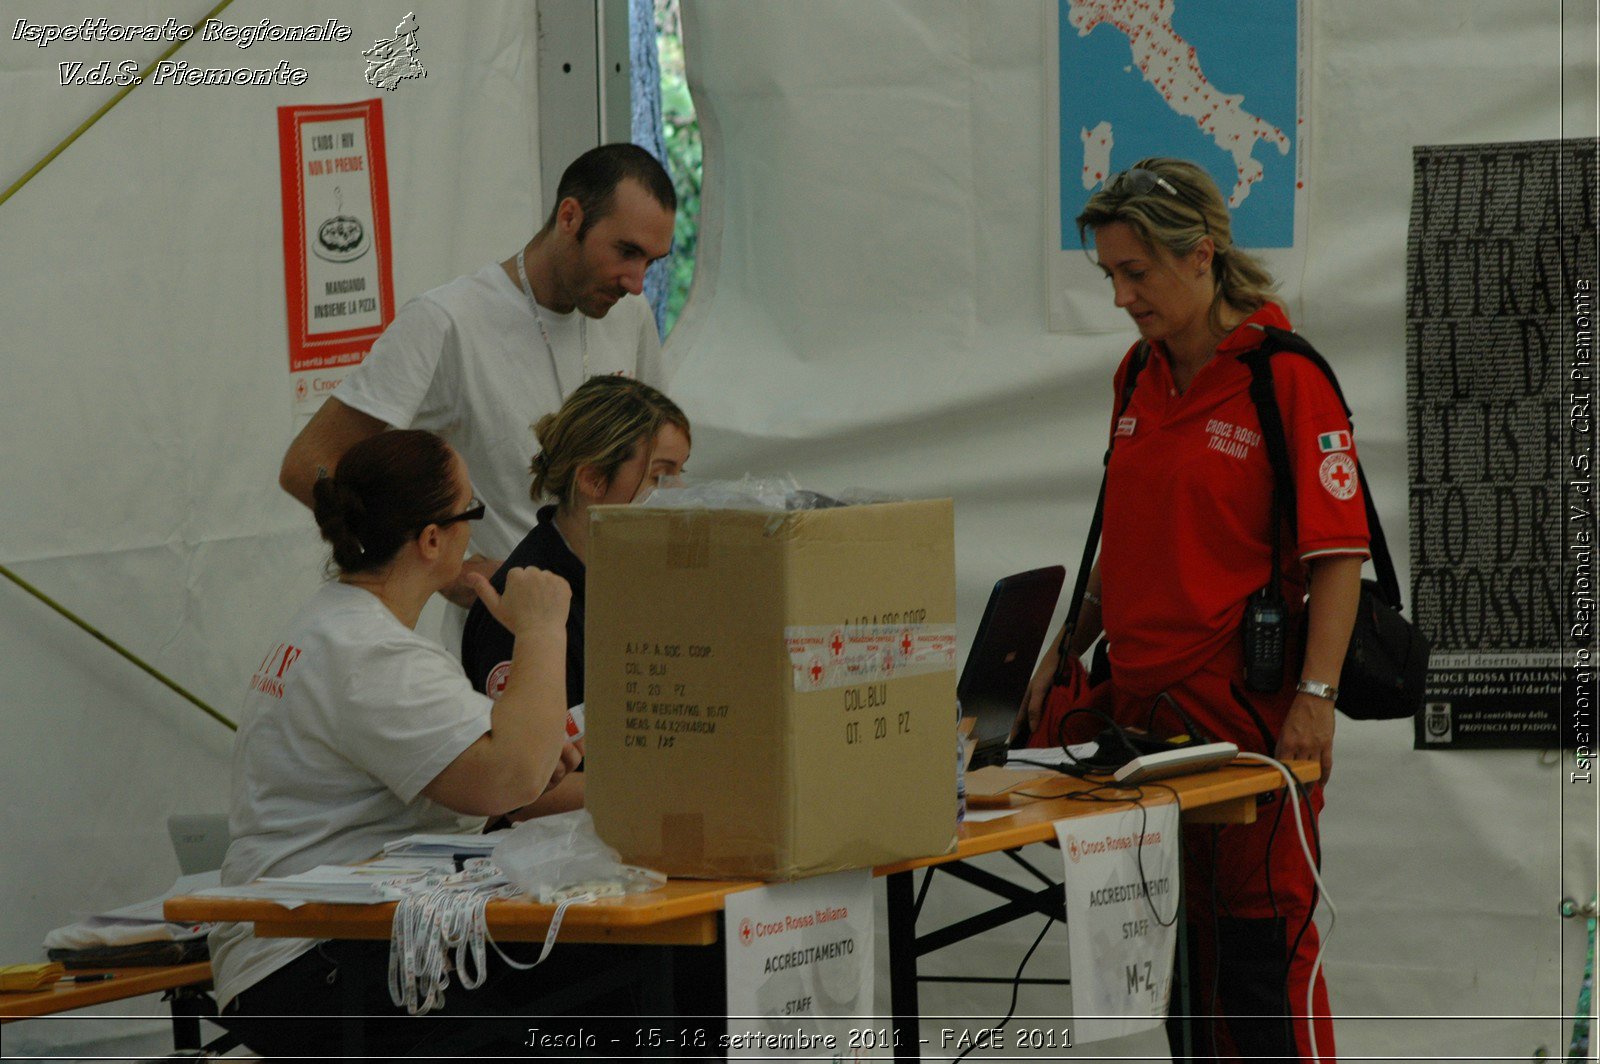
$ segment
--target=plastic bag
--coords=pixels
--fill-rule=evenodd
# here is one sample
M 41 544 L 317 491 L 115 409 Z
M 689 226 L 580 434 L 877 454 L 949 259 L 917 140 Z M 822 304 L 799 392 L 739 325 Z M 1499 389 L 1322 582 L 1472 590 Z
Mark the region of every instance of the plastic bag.
M 491 861 L 518 889 L 548 905 L 583 895 L 596 898 L 655 890 L 667 881 L 663 873 L 622 863 L 618 852 L 600 839 L 586 808 L 524 821 L 515 826 L 492 852 Z
M 849 489 L 837 498 L 801 488 L 793 476 L 762 477 L 748 474 L 738 480 L 714 480 L 695 482 L 678 476 L 664 481 L 636 504 L 645 507 L 683 509 L 725 509 L 782 512 L 833 508 L 859 504 L 900 501 L 895 497 L 859 489 Z
M 792 476 L 772 477 L 758 477 L 747 474 L 739 480 L 716 480 L 692 482 L 679 477 L 656 488 L 636 505 L 658 508 L 695 509 L 723 509 L 781 511 L 789 509 L 788 500 L 801 490 Z

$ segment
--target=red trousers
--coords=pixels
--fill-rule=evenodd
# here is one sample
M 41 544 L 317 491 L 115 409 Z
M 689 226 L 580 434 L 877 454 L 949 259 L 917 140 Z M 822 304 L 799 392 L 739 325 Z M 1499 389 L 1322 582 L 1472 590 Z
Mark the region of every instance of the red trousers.
M 1311 970 L 1321 940 L 1310 918 L 1317 897 L 1286 791 L 1265 795 L 1253 824 L 1188 826 L 1184 832 L 1184 885 L 1189 928 L 1193 1051 L 1200 1058 L 1311 1060 L 1306 1003 Z M 1274 694 L 1244 691 L 1241 643 L 1237 638 L 1202 669 L 1157 697 L 1131 695 L 1113 680 L 1091 690 L 1081 687 L 1076 702 L 1109 713 L 1119 724 L 1146 729 L 1154 735 L 1193 734 L 1202 741 L 1228 741 L 1243 750 L 1272 754 L 1294 693 L 1292 679 Z M 1336 1059 L 1326 986 L 1319 972 L 1312 993 L 1318 1056 L 1327 1064 Z M 1301 815 L 1313 857 L 1321 859 L 1315 825 L 1324 801 L 1319 783 L 1301 800 Z M 1082 714 L 1067 723 L 1069 740 L 1092 737 L 1104 725 Z M 1054 744 L 1059 712 L 1036 731 L 1036 742 Z M 1285 677 L 1297 676 L 1299 661 L 1290 661 Z

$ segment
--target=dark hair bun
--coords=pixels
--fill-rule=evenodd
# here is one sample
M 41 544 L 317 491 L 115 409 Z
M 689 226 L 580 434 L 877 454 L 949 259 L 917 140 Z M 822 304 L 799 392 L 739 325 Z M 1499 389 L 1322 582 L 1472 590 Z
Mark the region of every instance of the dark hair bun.
M 334 564 L 342 571 L 351 572 L 361 570 L 364 551 L 357 529 L 363 524 L 365 509 L 360 499 L 334 478 L 324 476 L 313 484 L 313 513 L 323 539 L 331 545 Z
M 455 483 L 453 452 L 441 438 L 421 430 L 386 431 L 355 444 L 341 459 L 333 477 L 321 477 L 312 485 L 313 514 L 323 539 L 331 545 L 333 565 L 342 573 L 368 572 L 384 567 L 395 557 L 404 543 L 421 529 L 449 512 L 462 487 Z

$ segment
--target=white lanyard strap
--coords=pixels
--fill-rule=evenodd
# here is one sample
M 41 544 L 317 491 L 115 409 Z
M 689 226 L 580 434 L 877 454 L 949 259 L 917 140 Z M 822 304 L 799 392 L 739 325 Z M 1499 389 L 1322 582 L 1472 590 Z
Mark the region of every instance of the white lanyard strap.
M 569 905 L 594 900 L 596 893 L 588 892 L 563 899 L 556 909 L 538 958 L 529 964 L 510 959 L 488 933 L 485 907 L 492 899 L 519 896 L 518 888 L 507 884 L 487 861 L 476 861 L 460 873 L 429 877 L 409 888 L 397 904 L 392 924 L 388 977 L 391 1001 L 414 1015 L 443 1007 L 452 969 L 464 989 L 477 989 L 487 978 L 486 944 L 491 945 L 509 967 L 520 970 L 531 969 L 549 957 Z
M 559 390 L 563 396 L 571 393 L 561 383 L 559 365 L 556 352 L 539 304 L 533 293 L 526 269 L 524 248 L 517 254 L 516 263 L 519 283 L 522 291 L 528 300 L 550 359 L 553 373 Z M 581 373 L 580 384 L 590 376 L 589 353 L 587 342 L 587 318 L 580 313 Z

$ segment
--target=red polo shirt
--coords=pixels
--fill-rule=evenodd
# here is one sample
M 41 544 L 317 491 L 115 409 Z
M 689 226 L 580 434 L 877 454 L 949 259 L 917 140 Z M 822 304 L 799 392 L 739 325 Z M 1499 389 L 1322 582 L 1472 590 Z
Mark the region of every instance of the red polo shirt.
M 1101 559 L 1103 614 L 1117 684 L 1133 694 L 1151 696 L 1199 670 L 1236 636 L 1248 597 L 1267 583 L 1271 554 L 1270 527 L 1272 474 L 1258 416 L 1248 392 L 1252 372 L 1237 357 L 1258 347 L 1264 335 L 1251 324 L 1291 328 L 1281 308 L 1269 302 L 1228 335 L 1181 396 L 1176 390 L 1167 351 L 1155 342 L 1126 413 L 1113 425 Z M 1300 608 L 1306 589 L 1306 560 L 1325 554 L 1367 554 L 1368 536 L 1349 422 L 1330 384 L 1312 361 L 1286 352 L 1271 361 L 1296 489 L 1298 543 L 1283 535 L 1283 593 L 1292 611 Z M 1118 397 L 1132 354 L 1131 349 L 1115 376 Z

